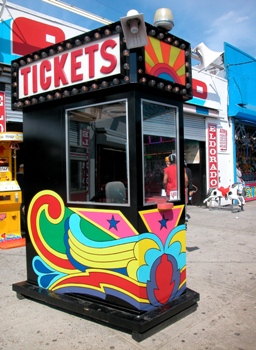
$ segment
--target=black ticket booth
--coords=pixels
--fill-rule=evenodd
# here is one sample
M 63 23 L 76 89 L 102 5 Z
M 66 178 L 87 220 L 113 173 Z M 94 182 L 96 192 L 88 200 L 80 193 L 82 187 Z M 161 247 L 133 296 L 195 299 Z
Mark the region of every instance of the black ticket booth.
M 13 284 L 13 290 L 19 294 L 61 309 L 131 332 L 134 338 L 139 341 L 156 331 L 195 310 L 200 296 L 186 286 L 186 234 L 183 155 L 183 103 L 192 97 L 190 44 L 172 35 L 163 28 L 145 24 L 146 45 L 129 47 L 125 39 L 121 23 L 116 22 L 23 57 L 12 62 L 12 107 L 23 111 L 24 162 L 25 172 L 25 203 L 27 219 L 26 242 L 27 280 Z M 177 194 L 172 200 L 164 195 L 162 183 L 165 157 L 174 152 L 177 160 Z

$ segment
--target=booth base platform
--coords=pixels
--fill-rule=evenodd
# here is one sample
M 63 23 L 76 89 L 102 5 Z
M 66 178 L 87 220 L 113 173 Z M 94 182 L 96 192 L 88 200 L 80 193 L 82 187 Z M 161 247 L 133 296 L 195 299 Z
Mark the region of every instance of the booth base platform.
M 197 303 L 199 300 L 199 294 L 196 292 L 187 288 L 185 292 L 178 298 L 162 306 L 146 312 L 141 312 L 119 308 L 116 306 L 94 300 L 89 300 L 79 295 L 70 295 L 58 294 L 24 281 L 12 285 L 13 291 L 17 292 L 17 297 L 21 299 L 26 297 L 59 309 L 91 320 L 125 332 L 130 333 L 135 341 L 139 342 L 145 339 L 186 316 L 193 312 L 197 309 Z

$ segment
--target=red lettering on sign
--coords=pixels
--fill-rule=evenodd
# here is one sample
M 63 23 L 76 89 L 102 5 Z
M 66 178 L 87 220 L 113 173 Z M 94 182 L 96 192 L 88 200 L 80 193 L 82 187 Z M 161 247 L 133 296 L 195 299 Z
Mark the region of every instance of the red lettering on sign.
M 71 53 L 71 82 L 73 83 L 79 81 L 81 81 L 83 78 L 83 74 L 81 73 L 79 74 L 78 75 L 77 70 L 81 68 L 82 64 L 81 65 L 81 61 L 78 61 L 78 57 L 81 57 L 83 54 L 83 52 L 82 48 Z
M 88 54 L 90 63 L 88 69 L 89 67 L 89 78 L 94 78 L 95 74 L 95 52 L 98 51 L 100 45 L 96 44 L 85 48 L 84 50 L 85 54 Z
M 43 89 L 46 90 L 50 87 L 51 83 L 51 76 L 46 77 L 46 72 L 50 72 L 51 70 L 51 65 L 50 61 L 46 60 L 43 60 L 40 66 L 40 84 Z
M 33 66 L 32 69 L 33 78 L 32 81 L 33 89 L 33 93 L 37 93 L 38 91 L 38 86 L 37 71 L 37 66 Z
M 64 68 L 67 58 L 68 54 L 66 53 L 61 56 L 58 56 L 54 57 L 54 85 L 55 87 L 59 87 L 61 81 L 63 85 L 64 85 L 68 84 L 68 80 L 65 74 Z
M 31 67 L 25 67 L 20 70 L 20 74 L 23 75 L 24 82 L 23 85 L 24 94 L 27 95 L 28 95 L 28 74 L 31 70 Z
M 104 42 L 101 48 L 101 54 L 104 59 L 110 62 L 110 64 L 108 67 L 103 65 L 100 71 L 105 74 L 107 74 L 111 73 L 116 66 L 117 64 L 117 60 L 115 56 L 107 52 L 107 49 L 110 47 L 112 49 L 116 46 L 116 42 L 113 40 L 106 40 L 108 41 Z
M 43 93 L 47 91 L 51 91 L 66 86 L 72 85 L 94 79 L 102 78 L 107 75 L 120 73 L 120 60 L 119 39 L 119 35 L 114 35 L 114 39 L 100 40 L 98 43 L 86 44 L 82 47 L 74 48 L 69 51 L 64 52 L 41 59 L 30 64 L 19 68 L 18 86 L 19 94 L 19 98 L 23 98 L 34 94 Z
M 192 79 L 192 87 L 193 97 L 196 97 L 202 99 L 207 99 L 207 85 L 203 82 L 196 79 Z
M 217 125 L 215 124 L 208 124 L 208 157 L 209 177 L 209 187 L 212 188 L 218 187 L 218 171 L 217 150 Z

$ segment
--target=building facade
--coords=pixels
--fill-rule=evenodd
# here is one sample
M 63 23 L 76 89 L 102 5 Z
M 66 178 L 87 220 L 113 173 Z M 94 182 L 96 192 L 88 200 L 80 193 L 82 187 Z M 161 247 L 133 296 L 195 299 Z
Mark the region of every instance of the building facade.
M 234 173 L 234 177 L 236 172 L 235 166 L 237 161 L 242 169 L 243 180 L 245 181 L 246 189 L 246 200 L 252 200 L 256 199 L 256 101 L 256 97 L 255 93 L 256 85 L 256 59 L 235 47 L 225 42 L 225 67 L 228 83 L 228 115 L 230 122 L 232 125 L 232 134 Z
M 232 141 L 231 127 L 228 122 L 227 111 L 227 80 L 211 73 L 206 70 L 199 70 L 195 65 L 192 69 L 193 98 L 184 106 L 184 129 L 185 149 L 187 162 L 193 173 L 193 182 L 198 191 L 193 195 L 193 204 L 201 203 L 205 197 L 209 188 L 227 187 L 232 184 L 232 157 L 230 157 L 232 150 Z

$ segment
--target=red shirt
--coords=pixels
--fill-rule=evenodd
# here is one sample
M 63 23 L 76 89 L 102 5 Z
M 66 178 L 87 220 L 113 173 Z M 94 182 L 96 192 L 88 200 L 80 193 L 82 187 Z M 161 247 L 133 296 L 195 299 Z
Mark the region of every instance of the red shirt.
M 169 197 L 170 193 L 170 191 L 177 191 L 177 165 L 175 164 L 171 164 L 171 165 L 165 168 L 164 171 L 167 175 L 167 180 L 166 193 Z

